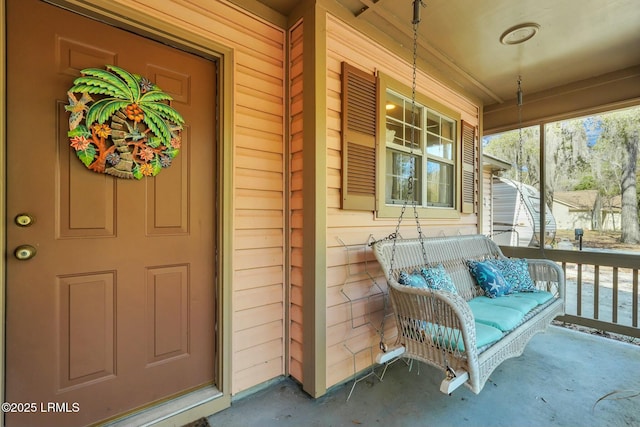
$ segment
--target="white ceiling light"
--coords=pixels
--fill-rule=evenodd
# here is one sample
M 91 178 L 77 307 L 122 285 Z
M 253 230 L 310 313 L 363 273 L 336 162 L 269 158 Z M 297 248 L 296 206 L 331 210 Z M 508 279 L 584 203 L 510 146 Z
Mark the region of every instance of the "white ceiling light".
M 530 39 L 535 36 L 540 28 L 540 25 L 535 23 L 524 23 L 512 27 L 506 30 L 500 37 L 500 43 L 508 45 L 513 45 L 522 43 Z

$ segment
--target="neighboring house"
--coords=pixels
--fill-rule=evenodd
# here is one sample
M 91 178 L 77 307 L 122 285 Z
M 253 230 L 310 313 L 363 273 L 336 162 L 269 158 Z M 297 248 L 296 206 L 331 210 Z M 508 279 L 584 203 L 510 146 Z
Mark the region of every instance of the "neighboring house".
M 407 47 L 335 1 L 303 1 L 283 15 L 255 1 L 177 0 L 2 0 L 3 66 L 0 70 L 5 86 L 0 138 L 3 173 L 0 200 L 4 200 L 2 228 L 7 254 L 2 264 L 4 333 L 0 369 L 3 402 L 68 402 L 71 410 L 58 413 L 6 414 L 7 425 L 88 425 L 147 410 L 149 419 L 180 425 L 230 406 L 232 398 L 245 395 L 282 376 L 291 376 L 314 398 L 372 366 L 380 337 L 374 328 L 354 328 L 354 316 L 367 317 L 371 274 L 384 286 L 379 269 L 362 270 L 371 253 L 360 253 L 353 293 L 360 299 L 355 309 L 342 292 L 349 275 L 350 262 L 344 247 L 386 237 L 394 231 L 408 190 L 405 167 L 418 164 L 413 192 L 426 236 L 468 234 L 484 231 L 483 209 L 489 203 L 482 193 L 478 142 L 484 128 L 493 130 L 516 123 L 516 102 L 497 102 L 490 112 L 481 97 L 460 87 L 458 75 L 449 77 L 421 57 L 415 83 L 422 145 L 411 146 L 406 131 L 410 126 L 406 107 L 412 96 L 412 61 Z M 116 65 L 150 79 L 173 97 L 171 104 L 186 119 L 180 153 L 155 179 L 122 180 L 88 171 L 68 143 L 68 90 L 83 69 Z M 539 97 L 524 120 L 539 120 L 571 111 L 638 100 L 638 77 L 599 77 L 598 84 L 572 84 L 567 90 L 577 95 L 567 107 L 564 90 Z M 418 234 L 410 212 L 400 230 L 405 238 Z M 450 13 L 452 30 L 469 31 L 455 23 L 456 14 Z M 356 352 L 344 344 L 348 337 L 359 344 Z M 134 122 L 128 131 L 138 139 L 142 135 Z M 386 323 L 386 337 L 393 334 L 394 324 Z M 80 98 L 71 114 L 83 111 Z
M 579 191 L 554 192 L 553 213 L 558 229 L 565 229 L 572 230 L 577 228 L 581 228 L 587 230 L 594 230 L 613 231 L 620 230 L 621 222 L 621 198 L 619 195 L 609 199 L 602 198 L 599 194 L 597 190 L 577 190 Z

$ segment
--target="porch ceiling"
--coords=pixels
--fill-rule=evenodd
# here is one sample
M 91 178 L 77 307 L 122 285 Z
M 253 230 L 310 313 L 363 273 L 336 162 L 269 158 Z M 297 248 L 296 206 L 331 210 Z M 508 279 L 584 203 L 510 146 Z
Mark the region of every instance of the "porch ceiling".
M 546 90 L 631 67 L 640 65 L 640 3 L 636 0 L 602 1 L 598 0 L 520 0 L 425 0 L 426 6 L 422 10 L 419 28 L 419 55 L 450 77 L 468 91 L 481 98 L 486 106 L 515 99 L 517 76 L 521 74 L 523 91 L 528 94 Z M 334 0 L 367 25 L 382 29 L 402 46 L 412 48 L 412 0 Z M 521 45 L 502 45 L 499 38 L 506 30 L 516 25 L 529 22 L 538 23 L 540 28 L 536 36 Z M 258 0 L 286 17 L 300 0 Z

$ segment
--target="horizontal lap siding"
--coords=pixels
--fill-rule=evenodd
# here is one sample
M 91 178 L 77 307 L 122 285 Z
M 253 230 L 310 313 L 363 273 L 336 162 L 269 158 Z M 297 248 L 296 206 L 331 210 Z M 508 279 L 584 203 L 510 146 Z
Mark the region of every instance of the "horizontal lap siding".
M 155 0 L 140 0 L 133 2 L 117 1 L 158 19 L 168 21 L 198 35 L 233 49 L 234 57 L 233 94 L 223 94 L 233 97 L 233 111 L 224 113 L 233 115 L 233 224 L 233 284 L 223 284 L 232 287 L 232 366 L 231 393 L 235 394 L 268 380 L 284 374 L 284 292 L 284 112 L 284 62 L 285 32 L 226 2 L 205 0 L 194 0 L 175 2 L 159 2 Z
M 411 65 L 392 53 L 379 46 L 332 16 L 328 15 L 327 22 L 327 128 L 326 132 L 327 150 L 327 275 L 327 387 L 342 382 L 371 365 L 376 354 L 380 337 L 373 326 L 379 327 L 382 319 L 382 302 L 379 289 L 387 290 L 383 274 L 369 249 L 365 249 L 365 244 L 371 235 L 375 239 L 383 238 L 395 230 L 397 218 L 385 219 L 376 219 L 373 212 L 341 210 L 341 195 L 342 156 L 341 147 L 341 63 L 345 61 L 366 72 L 381 71 L 410 87 L 412 75 Z M 463 120 L 475 126 L 478 124 L 478 106 L 422 72 L 418 72 L 417 91 L 460 113 Z M 439 219 L 421 220 L 423 232 L 427 235 L 447 235 L 477 233 L 477 216 L 464 214 L 460 219 Z M 413 214 L 408 208 L 400 233 L 405 238 L 418 236 Z M 385 336 L 388 340 L 395 332 L 393 325 L 385 321 Z M 347 250 L 342 243 L 352 248 Z M 361 244 L 360 249 L 352 249 Z
M 303 383 L 303 342 L 302 293 L 303 279 L 302 266 L 303 225 L 302 221 L 303 213 L 303 182 L 302 178 L 303 168 L 303 111 L 302 107 L 303 85 L 303 22 L 298 22 L 290 31 L 289 61 L 290 99 L 290 135 L 291 139 L 290 178 L 290 212 L 291 216 L 290 227 L 291 264 L 290 285 L 290 312 L 289 366 L 290 376 Z
M 283 34 L 279 34 L 279 43 L 273 47 L 269 44 L 254 46 L 250 41 L 250 36 L 260 38 L 260 27 L 254 22 L 240 28 L 246 47 L 239 48 L 236 55 L 235 88 L 234 186 L 235 190 L 234 205 L 235 216 L 245 215 L 251 217 L 256 213 L 281 214 L 284 221 L 284 108 Z M 285 373 L 284 294 L 284 222 L 268 226 L 256 222 L 252 227 L 236 228 L 234 232 L 234 280 L 233 305 L 234 309 L 233 362 L 233 394 Z M 236 327 L 237 321 L 245 311 L 255 314 L 255 309 L 267 309 L 265 314 Z
M 493 220 L 493 211 L 491 202 L 492 198 L 492 178 L 493 174 L 489 171 L 483 170 L 481 176 L 482 176 L 481 180 L 483 199 L 479 201 L 481 202 L 483 207 L 482 226 L 481 233 L 492 237 L 493 232 L 493 228 L 492 224 Z

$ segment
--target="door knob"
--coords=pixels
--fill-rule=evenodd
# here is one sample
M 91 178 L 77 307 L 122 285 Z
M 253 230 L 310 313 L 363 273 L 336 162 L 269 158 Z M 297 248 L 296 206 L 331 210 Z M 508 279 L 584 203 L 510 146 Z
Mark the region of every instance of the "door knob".
M 21 227 L 26 227 L 30 226 L 35 222 L 35 218 L 30 215 L 26 213 L 19 213 L 15 218 L 15 224 Z
M 14 253 L 15 257 L 19 260 L 28 260 L 32 258 L 36 255 L 37 251 L 36 248 L 30 245 L 20 245 L 15 249 Z

